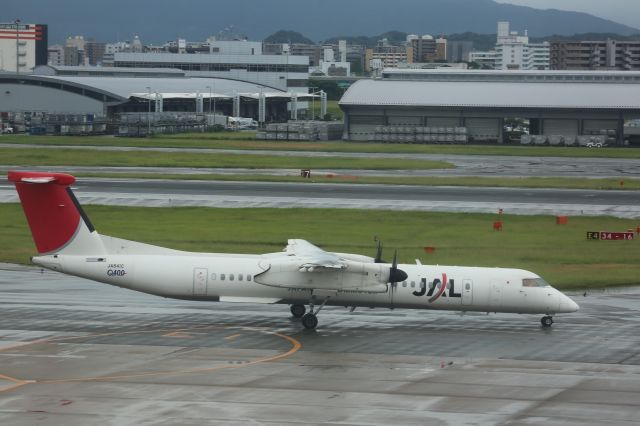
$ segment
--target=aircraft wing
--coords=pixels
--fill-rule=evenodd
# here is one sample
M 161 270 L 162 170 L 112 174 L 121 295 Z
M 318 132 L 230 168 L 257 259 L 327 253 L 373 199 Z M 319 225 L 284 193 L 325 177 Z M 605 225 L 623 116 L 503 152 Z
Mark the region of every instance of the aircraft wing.
M 347 265 L 343 259 L 336 255 L 325 251 L 305 240 L 299 239 L 290 239 L 285 249 L 288 256 L 295 257 L 299 262 L 298 268 L 303 271 L 313 272 L 316 268 L 327 269 L 346 269 Z

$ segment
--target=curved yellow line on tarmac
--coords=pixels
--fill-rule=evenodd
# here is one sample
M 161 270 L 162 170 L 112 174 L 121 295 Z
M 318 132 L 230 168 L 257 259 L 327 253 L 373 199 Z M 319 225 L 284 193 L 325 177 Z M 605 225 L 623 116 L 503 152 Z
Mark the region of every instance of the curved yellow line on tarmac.
M 240 327 L 206 326 L 201 327 L 161 330 L 135 331 L 107 333 L 72 337 L 65 337 L 46 339 L 41 339 L 24 344 L 11 346 L 4 348 L 0 348 L 0 352 L 19 347 L 30 346 L 37 344 L 46 343 L 66 342 L 70 340 L 89 339 L 102 337 L 132 334 L 201 331 L 214 329 L 233 328 L 267 334 L 279 337 L 289 342 L 292 347 L 288 351 L 271 356 L 257 359 L 240 364 L 230 365 L 223 365 L 215 367 L 180 370 L 162 371 L 105 376 L 70 378 L 43 380 L 33 380 L 27 381 L 4 376 L 0 374 L 0 378 L 4 378 L 15 384 L 5 388 L 0 388 L 0 392 L 12 390 L 30 383 L 50 384 L 74 382 L 105 381 L 123 379 L 146 377 L 176 375 L 198 373 L 208 373 L 226 369 L 235 369 L 263 363 L 271 362 L 289 357 L 297 352 L 301 349 L 302 345 L 299 341 L 292 337 L 284 334 L 258 328 Z

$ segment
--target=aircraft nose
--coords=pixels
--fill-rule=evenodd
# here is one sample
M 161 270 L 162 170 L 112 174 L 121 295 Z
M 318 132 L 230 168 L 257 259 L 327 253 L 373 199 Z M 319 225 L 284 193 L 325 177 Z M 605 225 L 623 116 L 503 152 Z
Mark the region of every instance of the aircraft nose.
M 577 303 L 567 296 L 561 293 L 560 307 L 559 311 L 563 313 L 568 313 L 575 312 L 579 310 L 579 306 Z

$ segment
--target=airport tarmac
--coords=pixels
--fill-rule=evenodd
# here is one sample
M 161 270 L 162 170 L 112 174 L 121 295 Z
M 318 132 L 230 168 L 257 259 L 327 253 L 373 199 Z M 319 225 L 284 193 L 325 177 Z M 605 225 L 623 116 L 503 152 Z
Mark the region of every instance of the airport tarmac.
M 306 330 L 289 315 L 288 306 L 191 302 L 163 299 L 33 268 L 2 264 L 0 274 L 0 425 L 100 425 L 196 425 L 211 424 L 318 425 L 529 425 L 638 424 L 640 404 L 640 290 L 628 289 L 573 295 L 582 308 L 576 313 L 556 316 L 552 329 L 541 329 L 538 315 L 489 315 L 401 310 L 325 308 L 319 315 L 320 325 L 316 331 Z

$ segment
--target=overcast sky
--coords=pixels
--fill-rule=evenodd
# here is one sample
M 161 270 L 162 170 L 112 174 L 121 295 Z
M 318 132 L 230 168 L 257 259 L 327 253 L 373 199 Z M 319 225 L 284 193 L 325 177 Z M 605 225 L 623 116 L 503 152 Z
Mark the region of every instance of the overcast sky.
M 548 9 L 553 8 L 563 10 L 567 10 L 585 12 L 603 18 L 608 19 L 640 29 L 640 0 L 495 0 L 500 3 L 508 3 L 532 7 L 542 9 Z

